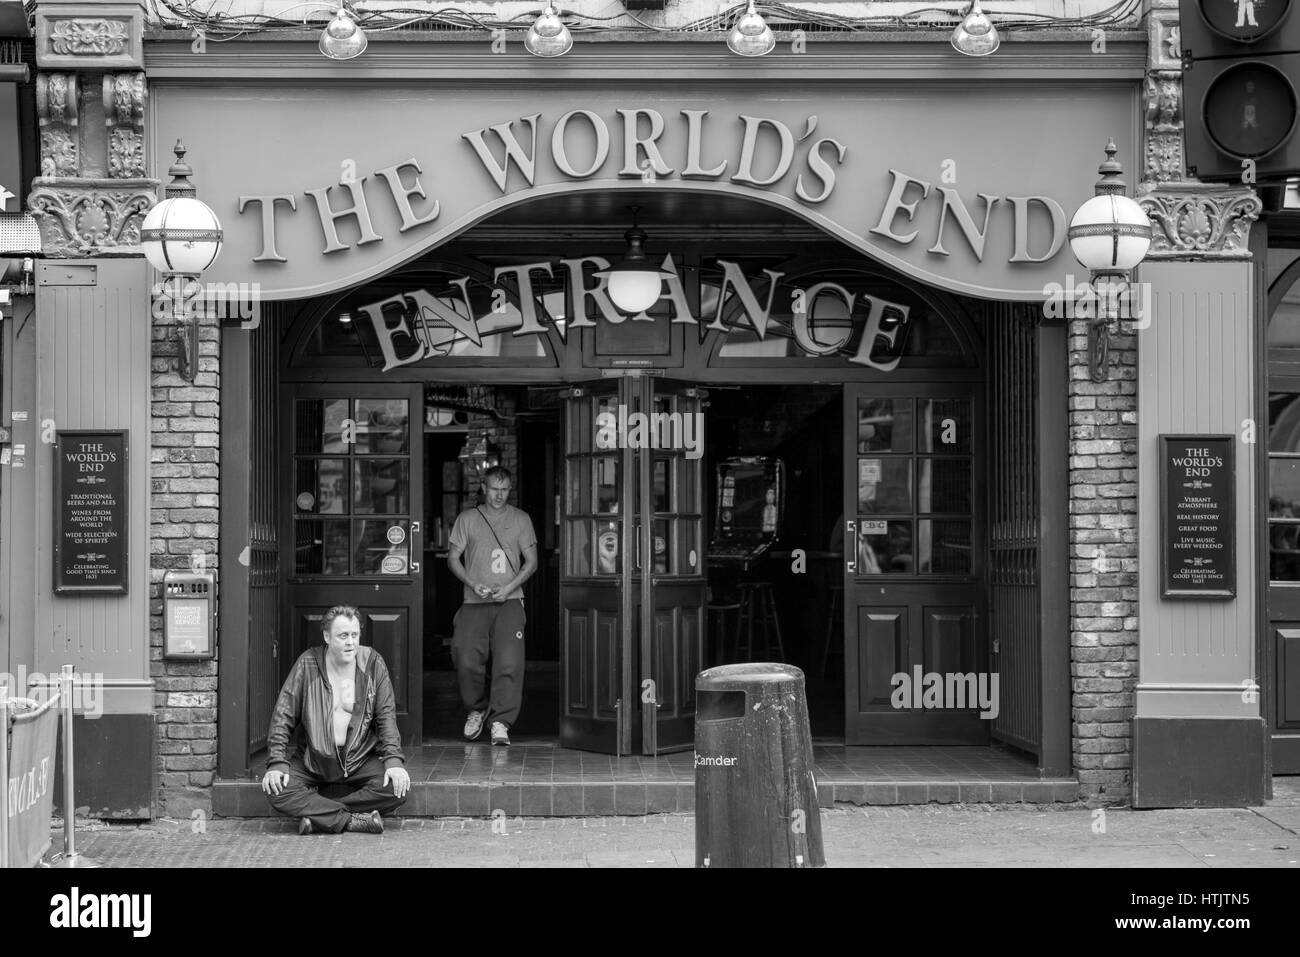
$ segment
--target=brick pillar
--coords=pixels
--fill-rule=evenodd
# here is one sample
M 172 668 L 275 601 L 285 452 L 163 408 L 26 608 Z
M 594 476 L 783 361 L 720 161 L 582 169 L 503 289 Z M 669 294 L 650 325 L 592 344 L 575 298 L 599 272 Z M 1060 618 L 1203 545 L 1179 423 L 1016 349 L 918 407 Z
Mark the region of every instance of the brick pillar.
M 208 813 L 217 757 L 217 661 L 168 661 L 163 659 L 162 581 L 166 571 L 217 571 L 219 528 L 219 430 L 220 422 L 219 329 L 215 321 L 204 317 L 200 322 L 199 366 L 193 384 L 179 376 L 175 345 L 169 340 L 174 324 L 170 319 L 156 319 L 153 327 L 151 489 L 150 670 L 155 682 L 158 784 L 158 809 L 166 816 L 188 818 L 195 809 Z
M 1072 763 L 1079 777 L 1081 796 L 1091 802 L 1126 802 L 1131 798 L 1132 727 L 1138 656 L 1137 581 L 1137 337 L 1131 333 L 1112 337 L 1109 377 L 1100 384 L 1089 379 L 1086 319 L 1075 319 L 1069 326 L 1069 386 L 1070 590 Z

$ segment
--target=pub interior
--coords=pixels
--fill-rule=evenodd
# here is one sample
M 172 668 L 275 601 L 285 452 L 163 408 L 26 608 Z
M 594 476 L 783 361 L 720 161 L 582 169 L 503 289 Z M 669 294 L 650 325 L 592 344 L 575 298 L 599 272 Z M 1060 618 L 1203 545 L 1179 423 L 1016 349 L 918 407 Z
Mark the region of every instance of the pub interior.
M 839 385 L 802 383 L 795 385 L 708 385 L 703 403 L 707 601 L 705 659 L 707 665 L 759 660 L 791 662 L 805 670 L 813 734 L 821 739 L 843 736 L 843 612 L 841 588 L 842 426 L 842 394 Z M 539 570 L 525 587 L 528 624 L 524 703 L 511 740 L 522 743 L 555 740 L 559 726 L 559 607 L 557 598 L 561 540 L 563 389 L 552 386 L 430 386 L 425 395 L 424 501 L 426 510 L 424 622 L 424 739 L 427 744 L 459 743 L 463 718 L 451 653 L 452 619 L 461 602 L 461 586 L 446 568 L 447 538 L 458 511 L 480 503 L 478 476 L 491 464 L 505 464 L 515 475 L 513 504 L 529 513 L 539 540 Z

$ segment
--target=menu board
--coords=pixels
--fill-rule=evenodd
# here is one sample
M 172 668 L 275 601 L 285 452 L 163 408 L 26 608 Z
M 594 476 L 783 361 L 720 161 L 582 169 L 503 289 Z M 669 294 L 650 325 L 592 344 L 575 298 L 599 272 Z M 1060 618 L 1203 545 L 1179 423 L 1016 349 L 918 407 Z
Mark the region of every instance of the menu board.
M 127 431 L 60 431 L 56 433 L 55 466 L 54 592 L 58 594 L 101 593 L 128 593 L 127 455 Z
M 1236 593 L 1235 530 L 1234 436 L 1161 435 L 1161 582 L 1163 598 L 1234 598 Z

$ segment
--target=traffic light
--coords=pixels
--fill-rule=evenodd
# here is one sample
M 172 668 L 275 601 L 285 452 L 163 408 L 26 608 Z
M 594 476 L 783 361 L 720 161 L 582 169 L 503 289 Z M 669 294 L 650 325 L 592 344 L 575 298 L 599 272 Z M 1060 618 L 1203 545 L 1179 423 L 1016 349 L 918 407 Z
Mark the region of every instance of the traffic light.
M 1296 87 L 1300 79 L 1300 14 L 1292 14 L 1296 0 L 1180 0 L 1180 39 L 1183 67 L 1187 172 L 1203 181 L 1230 181 L 1250 184 L 1300 175 L 1300 135 L 1295 135 L 1300 102 Z

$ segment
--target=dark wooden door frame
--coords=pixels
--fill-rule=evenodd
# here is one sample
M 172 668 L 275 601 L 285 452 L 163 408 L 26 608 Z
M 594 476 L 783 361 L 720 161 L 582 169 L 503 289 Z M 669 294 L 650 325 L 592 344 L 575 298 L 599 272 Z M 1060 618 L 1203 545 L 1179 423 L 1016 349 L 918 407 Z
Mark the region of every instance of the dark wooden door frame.
M 242 329 L 227 326 L 222 329 L 222 380 L 225 387 L 221 411 L 220 448 L 227 465 L 219 471 L 219 501 L 226 504 L 221 513 L 219 546 L 218 637 L 218 777 L 231 778 L 246 775 L 250 765 L 248 745 L 250 566 L 237 560 L 251 537 L 249 509 L 250 484 L 249 463 L 251 440 L 251 337 Z
M 1069 537 L 1068 406 L 1069 358 L 1065 325 L 1039 325 L 1038 330 L 1038 389 L 1037 428 L 1040 517 L 1039 562 L 1041 641 L 1041 726 L 1039 768 L 1043 777 L 1068 777 L 1072 772 L 1069 593 Z

